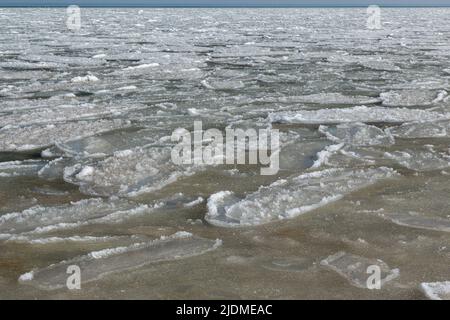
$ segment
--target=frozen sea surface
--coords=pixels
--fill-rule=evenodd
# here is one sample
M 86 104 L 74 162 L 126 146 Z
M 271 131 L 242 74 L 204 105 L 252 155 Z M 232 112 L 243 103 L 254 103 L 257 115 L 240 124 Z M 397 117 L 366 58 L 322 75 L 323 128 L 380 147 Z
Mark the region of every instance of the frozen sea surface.
M 450 250 L 450 134 L 449 9 L 381 9 L 382 29 L 368 30 L 366 9 L 81 9 L 81 28 L 77 33 L 66 29 L 66 9 L 0 9 L 0 238 L 0 298 L 211 298 L 226 299 L 253 298 L 448 299 Z M 178 128 L 194 129 L 194 121 L 202 121 L 204 128 L 280 129 L 280 170 L 273 176 L 262 176 L 258 165 L 181 165 L 171 162 L 172 132 Z M 81 266 L 82 289 L 74 294 L 66 289 L 67 266 L 74 264 Z M 366 289 L 367 267 L 381 267 L 381 290 Z

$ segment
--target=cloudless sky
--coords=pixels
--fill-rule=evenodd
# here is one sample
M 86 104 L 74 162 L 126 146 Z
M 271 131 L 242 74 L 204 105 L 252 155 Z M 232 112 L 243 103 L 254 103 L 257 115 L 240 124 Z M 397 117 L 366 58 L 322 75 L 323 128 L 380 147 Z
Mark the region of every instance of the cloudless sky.
M 35 0 L 0 0 L 0 6 L 66 6 L 72 4 L 76 4 L 82 6 L 365 6 L 373 4 L 384 6 L 450 6 L 450 0 L 357 0 L 127 0 Z

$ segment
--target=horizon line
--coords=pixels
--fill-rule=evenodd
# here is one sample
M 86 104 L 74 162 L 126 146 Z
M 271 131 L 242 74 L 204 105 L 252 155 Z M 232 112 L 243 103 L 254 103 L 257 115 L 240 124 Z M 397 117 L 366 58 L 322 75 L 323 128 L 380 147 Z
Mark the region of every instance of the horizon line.
M 295 5 L 223 5 L 78 5 L 79 7 L 90 8 L 366 8 L 369 6 L 367 5 Z M 378 5 L 376 6 L 387 8 L 449 8 L 450 4 L 448 5 Z M 64 8 L 70 5 L 0 5 L 0 8 Z

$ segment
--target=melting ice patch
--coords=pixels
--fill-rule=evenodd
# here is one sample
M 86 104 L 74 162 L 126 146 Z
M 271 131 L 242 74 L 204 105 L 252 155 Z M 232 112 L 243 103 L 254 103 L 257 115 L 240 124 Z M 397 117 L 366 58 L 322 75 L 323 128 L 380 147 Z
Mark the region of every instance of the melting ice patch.
M 398 277 L 400 273 L 399 269 L 390 269 L 386 263 L 379 259 L 370 259 L 341 251 L 326 258 L 319 263 L 326 268 L 334 271 L 349 281 L 354 286 L 368 290 L 367 281 L 370 275 L 367 271 L 368 267 L 374 265 L 379 267 L 381 271 L 380 285 L 382 286 L 386 283 Z
M 178 232 L 172 235 L 148 242 L 136 243 L 126 247 L 116 247 L 93 252 L 86 255 L 52 265 L 48 267 L 31 271 L 19 277 L 19 283 L 32 285 L 41 289 L 50 290 L 62 288 L 66 286 L 68 266 L 76 264 L 82 271 L 81 284 L 97 280 L 105 276 L 113 273 L 136 269 L 154 263 L 183 259 L 200 255 L 216 249 L 223 243 L 219 240 L 211 240 L 198 237 L 186 232 Z
M 335 124 L 352 122 L 371 123 L 399 123 L 423 120 L 421 121 L 441 120 L 444 118 L 450 118 L 450 114 L 443 114 L 431 111 L 415 109 L 378 107 L 357 106 L 350 108 L 310 110 L 301 110 L 294 112 L 281 112 L 269 114 L 269 120 L 273 123 L 288 123 L 311 124 Z
M 321 207 L 338 200 L 352 192 L 373 184 L 379 180 L 396 176 L 396 172 L 391 169 L 383 167 L 374 169 L 359 170 L 341 169 L 328 169 L 304 174 L 286 179 L 279 180 L 268 186 L 262 187 L 257 191 L 248 195 L 244 199 L 240 199 L 230 191 L 223 191 L 212 195 L 208 200 L 208 211 L 205 218 L 210 224 L 227 227 L 258 225 L 281 219 L 291 218 Z

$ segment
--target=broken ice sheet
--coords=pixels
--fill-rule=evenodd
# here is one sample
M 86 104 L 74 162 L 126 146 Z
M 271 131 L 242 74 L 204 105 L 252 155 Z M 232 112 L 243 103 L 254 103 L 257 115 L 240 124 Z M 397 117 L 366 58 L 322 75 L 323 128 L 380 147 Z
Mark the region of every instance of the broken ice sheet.
M 412 212 L 408 213 L 402 213 L 394 212 L 390 213 L 384 212 L 378 215 L 398 225 L 414 228 L 446 232 L 450 232 L 450 219 L 439 218 L 439 217 L 426 216 L 422 214 Z
M 8 235 L 16 235 L 32 233 L 39 234 L 59 230 L 75 228 L 94 223 L 113 223 L 120 222 L 130 217 L 151 212 L 153 207 L 146 205 L 141 205 L 123 200 L 105 200 L 96 198 L 79 201 L 64 205 L 48 207 L 37 205 L 23 211 L 8 213 L 0 216 L 0 234 Z
M 379 259 L 371 259 L 347 253 L 341 251 L 326 258 L 319 263 L 326 268 L 334 271 L 349 281 L 354 286 L 365 289 L 368 289 L 367 282 L 368 278 L 372 275 L 368 271 L 369 266 L 378 266 L 381 272 L 380 276 L 380 285 L 382 286 L 386 283 L 398 277 L 400 273 L 399 269 L 390 269 L 386 263 Z
M 258 225 L 281 219 L 291 218 L 313 210 L 338 200 L 350 193 L 373 184 L 382 179 L 394 177 L 398 174 L 390 168 L 381 168 L 360 170 L 342 169 L 328 169 L 302 174 L 298 176 L 279 180 L 268 186 L 263 186 L 257 191 L 248 195 L 244 199 L 240 199 L 233 193 L 229 191 L 222 191 L 210 196 L 207 203 L 208 209 L 205 219 L 211 224 L 226 227 L 232 227 Z
M 335 124 L 352 122 L 373 123 L 399 123 L 423 120 L 421 121 L 441 120 L 446 118 L 450 118 L 450 114 L 442 114 L 437 112 L 417 109 L 377 107 L 376 105 L 372 107 L 362 106 L 357 106 L 350 108 L 329 109 L 309 110 L 301 110 L 293 112 L 277 112 L 269 114 L 269 120 L 273 123 L 324 124 Z
M 71 122 L 42 125 L 33 125 L 24 127 L 8 126 L 0 129 L 0 151 L 23 151 L 41 149 L 53 145 L 57 142 L 66 141 L 96 134 L 103 132 L 125 127 L 130 124 L 126 121 L 118 120 L 99 120 L 95 121 L 87 121 Z
M 440 282 L 437 282 L 421 283 L 420 288 L 429 299 L 434 300 L 450 300 L 450 281 L 444 281 Z
M 394 139 L 391 134 L 375 126 L 363 124 L 364 123 L 347 123 L 334 126 L 320 126 L 318 131 L 322 133 L 330 140 L 339 143 L 345 143 L 354 146 L 386 145 L 390 145 L 394 143 Z
M 33 270 L 20 276 L 19 283 L 31 285 L 44 290 L 52 290 L 66 287 L 67 277 L 67 268 L 71 265 L 77 265 L 81 271 L 81 284 L 91 282 L 113 273 L 137 269 L 150 264 L 161 262 L 188 258 L 200 255 L 216 249 L 223 243 L 219 240 L 211 240 L 198 237 L 186 232 L 178 232 L 170 236 L 164 236 L 157 240 L 146 242 L 136 243 L 127 247 L 118 247 L 92 252 L 86 255 L 58 263 L 42 269 Z

